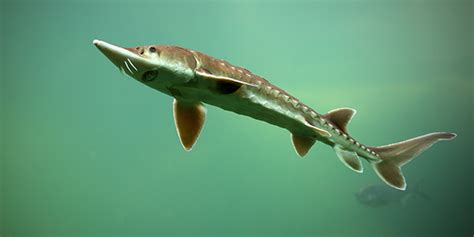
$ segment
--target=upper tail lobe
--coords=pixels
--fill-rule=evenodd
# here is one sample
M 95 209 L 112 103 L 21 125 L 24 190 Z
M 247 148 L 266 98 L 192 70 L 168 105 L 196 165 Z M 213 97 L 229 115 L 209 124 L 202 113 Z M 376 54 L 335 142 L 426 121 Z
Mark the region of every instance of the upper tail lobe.
M 435 132 L 393 144 L 375 147 L 371 147 L 371 149 L 380 155 L 381 161 L 373 162 L 372 165 L 379 177 L 390 186 L 402 190 L 406 190 L 406 184 L 405 179 L 401 171 L 401 167 L 412 160 L 439 140 L 450 140 L 456 137 L 456 134 L 444 132 Z

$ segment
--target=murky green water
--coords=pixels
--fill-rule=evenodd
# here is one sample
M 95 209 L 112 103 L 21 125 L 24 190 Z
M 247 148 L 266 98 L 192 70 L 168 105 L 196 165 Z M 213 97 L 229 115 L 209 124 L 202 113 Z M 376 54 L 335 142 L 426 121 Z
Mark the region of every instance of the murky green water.
M 472 147 L 474 97 L 472 1 L 341 1 L 289 2 L 211 1 L 207 2 L 111 1 L 6 1 L 1 2 L 1 168 L 1 236 L 349 236 L 473 236 L 473 158 Z M 451 131 L 459 134 L 455 141 L 438 143 L 403 169 L 409 186 L 418 183 L 430 200 L 412 198 L 404 205 L 397 203 L 379 208 L 369 208 L 359 203 L 354 195 L 360 188 L 381 182 L 366 162 L 364 174 L 355 174 L 340 163 L 331 148 L 318 143 L 304 159 L 299 159 L 293 150 L 288 132 L 273 126 L 209 106 L 207 121 L 197 145 L 187 154 L 179 144 L 172 118 L 171 99 L 122 75 L 91 43 L 95 37 L 125 46 L 152 44 L 172 44 L 194 49 L 245 67 L 285 89 L 321 113 L 344 105 L 359 110 L 349 129 L 353 135 L 365 144 L 382 145 L 434 131 Z

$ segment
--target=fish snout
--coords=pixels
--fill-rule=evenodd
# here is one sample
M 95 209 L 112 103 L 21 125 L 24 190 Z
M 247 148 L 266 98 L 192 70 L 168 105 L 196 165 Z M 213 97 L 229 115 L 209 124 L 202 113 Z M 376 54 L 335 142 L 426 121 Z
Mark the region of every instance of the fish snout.
M 94 40 L 93 43 L 113 64 L 120 68 L 124 66 L 123 62 L 126 57 L 127 53 L 124 48 L 119 47 L 100 40 Z
M 136 79 L 141 78 L 143 73 L 149 69 L 150 67 L 154 67 L 153 63 L 143 55 L 145 50 L 143 47 L 125 48 L 121 47 L 99 40 L 94 40 L 93 43 L 111 62 L 119 68 L 121 72 L 130 76 Z

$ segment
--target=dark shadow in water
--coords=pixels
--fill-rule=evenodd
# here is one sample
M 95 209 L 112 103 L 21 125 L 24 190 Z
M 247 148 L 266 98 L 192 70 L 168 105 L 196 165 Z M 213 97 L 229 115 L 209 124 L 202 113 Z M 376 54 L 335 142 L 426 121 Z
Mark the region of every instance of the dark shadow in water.
M 384 184 L 374 184 L 361 188 L 355 195 L 358 202 L 366 206 L 371 207 L 382 207 L 392 205 L 405 205 L 415 198 L 418 198 L 424 201 L 430 200 L 430 197 L 419 188 L 419 185 L 415 185 L 413 188 L 402 191 L 392 188 Z

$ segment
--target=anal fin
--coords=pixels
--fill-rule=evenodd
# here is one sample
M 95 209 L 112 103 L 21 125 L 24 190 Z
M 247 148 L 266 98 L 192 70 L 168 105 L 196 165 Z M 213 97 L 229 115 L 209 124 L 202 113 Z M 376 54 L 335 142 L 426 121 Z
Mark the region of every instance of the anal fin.
M 187 102 L 175 99 L 173 103 L 173 109 L 174 119 L 179 138 L 183 148 L 187 151 L 191 150 L 197 139 L 203 126 L 205 120 L 206 110 L 203 104 L 199 102 Z
M 311 137 L 296 135 L 297 134 L 292 134 L 292 140 L 295 150 L 300 157 L 304 157 L 308 152 L 311 147 L 313 146 L 316 141 L 316 139 Z
M 356 172 L 361 173 L 363 172 L 363 167 L 361 162 L 356 152 L 343 149 L 343 148 L 337 145 L 333 147 L 338 157 L 344 165 L 345 165 L 352 170 Z

